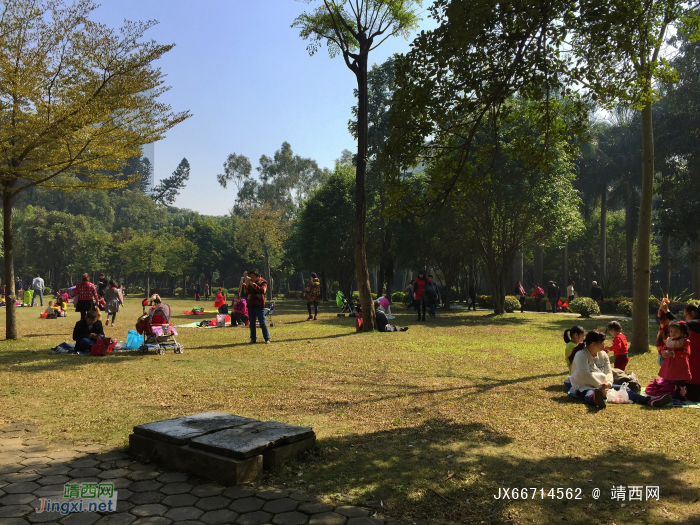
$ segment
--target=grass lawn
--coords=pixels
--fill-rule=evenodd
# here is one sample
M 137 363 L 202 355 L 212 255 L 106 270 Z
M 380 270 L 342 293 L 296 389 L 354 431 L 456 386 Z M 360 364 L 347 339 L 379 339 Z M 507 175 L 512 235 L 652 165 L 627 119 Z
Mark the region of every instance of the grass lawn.
M 300 301 L 279 301 L 270 345 L 248 345 L 248 328 L 180 329 L 178 340 L 185 345 L 185 354 L 145 355 L 129 352 L 101 358 L 48 354 L 50 348 L 70 338 L 78 314 L 71 311 L 66 319 L 39 320 L 40 308 L 18 308 L 20 341 L 0 341 L 0 420 L 27 419 L 36 421 L 43 434 L 54 441 L 103 442 L 124 446 L 133 425 L 204 411 L 219 410 L 250 417 L 314 426 L 320 441 L 316 451 L 272 474 L 273 481 L 308 489 L 329 498 L 350 498 L 361 504 L 368 500 L 381 501 L 390 515 L 430 523 L 454 522 L 461 523 L 700 523 L 699 459 L 700 409 L 651 409 L 635 405 L 610 406 L 602 412 L 569 399 L 561 386 L 566 374 L 563 358 L 562 330 L 580 322 L 586 330 L 605 326 L 607 319 L 580 321 L 573 317 L 525 313 L 494 317 L 487 312 L 441 311 L 438 318 L 420 324 L 402 308 L 397 308 L 397 326 L 411 325 L 409 332 L 388 334 L 355 334 L 353 319 L 335 317 L 337 308 L 324 304 L 317 322 L 306 322 L 305 304 Z M 611 501 L 611 486 L 660 486 L 660 501 Z M 107 335 L 123 340 L 141 310 L 140 299 L 128 298 L 114 328 L 106 328 Z M 654 354 L 633 355 L 628 366 L 646 385 L 658 372 Z M 496 500 L 500 488 L 538 488 L 534 500 Z M 180 313 L 201 302 L 170 300 L 175 325 L 193 321 Z M 551 488 L 581 489 L 581 500 L 547 498 Z M 4 338 L 4 314 L 0 314 L 0 338 Z M 601 489 L 600 500 L 590 497 L 594 488 Z

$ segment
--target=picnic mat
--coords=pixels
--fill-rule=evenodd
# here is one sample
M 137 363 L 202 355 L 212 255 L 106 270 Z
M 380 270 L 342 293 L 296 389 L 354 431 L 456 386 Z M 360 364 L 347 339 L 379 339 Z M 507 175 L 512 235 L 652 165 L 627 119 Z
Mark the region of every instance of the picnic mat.
M 183 312 L 183 315 L 205 315 L 214 314 L 218 313 L 218 310 L 213 310 L 211 311 L 201 311 L 203 312 L 196 311 L 198 312 L 192 311 L 187 311 Z

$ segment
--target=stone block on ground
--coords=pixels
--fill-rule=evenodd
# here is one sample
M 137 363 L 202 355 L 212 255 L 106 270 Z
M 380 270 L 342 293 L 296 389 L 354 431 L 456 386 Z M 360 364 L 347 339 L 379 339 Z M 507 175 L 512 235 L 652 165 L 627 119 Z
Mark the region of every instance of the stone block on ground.
M 187 472 L 228 485 L 235 485 L 254 481 L 262 475 L 262 456 L 257 456 L 243 460 L 226 457 L 203 450 L 194 449 L 189 446 L 180 446 L 165 442 L 152 439 L 133 433 L 130 437 L 130 448 L 133 454 L 156 458 L 169 468 Z
M 239 459 L 246 459 L 260 454 L 267 449 L 287 445 L 315 437 L 312 427 L 304 427 L 273 421 L 268 421 L 249 424 L 221 431 L 191 439 L 191 447 L 204 450 L 224 456 Z
M 145 424 L 134 427 L 134 434 L 177 445 L 186 445 L 191 439 L 214 432 L 256 422 L 257 420 L 220 412 L 206 412 L 187 416 Z

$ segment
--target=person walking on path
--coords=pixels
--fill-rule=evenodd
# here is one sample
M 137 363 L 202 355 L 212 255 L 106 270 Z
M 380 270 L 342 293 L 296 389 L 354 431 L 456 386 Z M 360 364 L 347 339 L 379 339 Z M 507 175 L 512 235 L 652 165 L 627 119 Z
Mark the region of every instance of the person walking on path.
M 424 271 L 420 270 L 416 279 L 415 280 L 413 289 L 415 301 L 415 305 L 418 316 L 417 321 L 425 321 L 426 306 L 425 289 L 428 284 Z M 421 315 L 421 307 L 422 309 L 422 318 Z
M 120 308 L 123 304 L 123 298 L 117 285 L 113 280 L 109 280 L 109 288 L 104 292 L 105 310 L 107 314 L 105 326 L 110 324 L 110 315 L 111 317 L 111 327 L 115 326 L 114 322 L 116 318 L 116 314 L 120 311 Z
M 95 303 L 99 301 L 97 290 L 94 284 L 89 281 L 89 274 L 85 272 L 82 276 L 82 281 L 75 288 L 75 294 L 78 298 L 76 306 L 76 312 L 80 312 L 81 316 L 81 320 L 84 320 L 87 312 L 93 311 L 95 308 Z
M 575 282 L 571 281 L 567 288 L 567 293 L 568 301 L 569 303 L 574 300 L 575 296 L 575 292 L 574 283 Z
M 597 281 L 593 281 L 590 296 L 595 301 L 600 305 L 604 300 L 604 294 L 602 288 L 598 285 Z
M 37 273 L 31 284 L 32 289 L 34 292 L 32 297 L 31 306 L 32 307 L 34 306 L 35 300 L 38 294 L 41 304 L 43 308 L 43 302 L 44 280 Z
M 559 289 L 554 280 L 549 281 L 547 296 L 552 306 L 552 313 L 557 313 L 557 309 L 559 300 Z
M 469 305 L 468 306 L 467 310 L 469 310 L 471 305 L 471 307 L 475 312 L 476 310 L 477 287 L 477 283 L 476 280 L 473 280 L 468 290 L 469 299 L 471 300 L 471 304 Z
M 308 284 L 305 290 L 305 296 L 307 303 L 308 316 L 307 320 L 317 320 L 318 310 L 318 300 L 321 294 L 321 284 L 316 275 L 318 274 L 311 272 Z M 314 308 L 314 313 L 312 317 L 311 308 L 312 303 Z
M 200 301 L 201 297 L 201 286 L 199 282 L 200 281 L 195 281 L 194 295 L 195 301 Z
M 526 293 L 524 288 L 520 282 L 521 281 L 518 281 L 515 286 L 515 296 L 518 298 L 521 308 L 520 312 L 523 313 L 526 299 Z
M 262 334 L 266 344 L 270 344 L 270 337 L 263 310 L 265 305 L 265 295 L 267 291 L 267 281 L 261 277 L 259 270 L 256 269 L 249 272 L 249 276 L 245 286 L 247 291 L 250 332 L 251 336 L 250 343 L 252 344 L 256 343 L 256 320 L 259 322 Z

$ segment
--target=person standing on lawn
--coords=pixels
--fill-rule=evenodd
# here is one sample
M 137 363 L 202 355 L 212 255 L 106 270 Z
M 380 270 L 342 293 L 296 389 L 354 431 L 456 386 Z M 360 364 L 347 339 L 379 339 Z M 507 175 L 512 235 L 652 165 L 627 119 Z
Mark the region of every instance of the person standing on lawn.
M 436 314 L 436 307 L 439 302 L 439 291 L 437 286 L 432 275 L 427 276 L 428 282 L 424 291 L 424 297 L 426 300 L 430 316 L 435 318 Z
M 412 279 L 411 279 L 410 283 L 404 291 L 407 291 L 409 299 L 409 303 L 408 304 L 407 309 L 411 309 L 415 306 L 414 303 L 413 286 L 416 280 Z
M 598 285 L 597 281 L 593 281 L 591 290 L 590 294 L 591 298 L 595 301 L 600 305 L 604 300 L 604 294 L 602 288 Z
M 17 276 L 16 281 L 15 290 L 17 298 L 21 297 L 21 295 L 23 291 L 23 283 L 21 278 Z
M 259 270 L 255 269 L 248 273 L 248 279 L 245 285 L 247 291 L 250 328 L 251 337 L 250 341 L 251 345 L 256 343 L 256 320 L 259 322 L 262 334 L 266 344 L 270 344 L 270 335 L 267 327 L 264 313 L 265 297 L 268 285 L 267 281 L 261 276 Z
M 114 322 L 116 318 L 116 314 L 120 311 L 120 308 L 123 304 L 123 299 L 115 281 L 110 280 L 109 287 L 104 294 L 105 306 L 105 310 L 107 314 L 105 325 L 109 325 L 111 316 L 111 326 L 114 327 Z
M 571 281 L 567 288 L 567 293 L 568 301 L 569 303 L 574 300 L 575 296 L 574 282 L 572 281 Z
M 199 282 L 200 281 L 195 281 L 194 290 L 194 295 L 195 301 L 200 301 L 201 295 L 201 286 Z
M 547 296 L 552 306 L 552 313 L 557 313 L 557 309 L 559 300 L 559 289 L 554 280 L 549 281 Z
M 81 283 L 77 284 L 75 288 L 75 294 L 78 298 L 76 306 L 76 312 L 80 312 L 82 321 L 86 318 L 86 313 L 95 310 L 95 305 L 99 300 L 97 290 L 94 284 L 90 282 L 88 273 L 83 273 Z
M 97 290 L 98 296 L 99 298 L 103 298 L 106 291 L 109 285 L 109 282 L 104 273 L 100 273 L 97 285 Z
M 211 288 L 209 284 L 205 282 L 204 286 L 205 300 L 208 302 L 211 296 Z
M 521 308 L 520 312 L 523 313 L 526 299 L 526 294 L 525 290 L 520 281 L 518 281 L 515 286 L 515 290 L 514 292 L 516 297 L 517 297 L 520 304 Z
M 311 272 L 308 284 L 305 290 L 305 296 L 307 303 L 308 316 L 307 320 L 317 320 L 318 310 L 318 301 L 321 294 L 321 284 L 316 273 Z M 312 303 L 314 308 L 314 313 L 312 317 L 311 308 Z
M 475 312 L 476 310 L 477 287 L 477 283 L 474 279 L 468 289 L 469 300 L 470 298 L 471 302 L 467 309 L 468 311 L 471 307 Z
M 628 343 L 626 337 L 622 332 L 622 328 L 619 322 L 613 321 L 607 325 L 606 330 L 611 336 L 613 338 L 611 347 L 605 349 L 608 352 L 613 352 L 614 358 L 614 367 L 624 371 L 629 361 L 628 352 Z
M 31 284 L 32 289 L 34 292 L 32 297 L 31 306 L 32 307 L 34 306 L 35 300 L 38 294 L 41 303 L 41 307 L 43 307 L 44 280 L 37 273 Z
M 426 306 L 425 289 L 428 284 L 428 281 L 425 276 L 425 271 L 420 270 L 416 279 L 415 280 L 413 290 L 416 310 L 418 315 L 417 321 L 425 321 Z M 421 316 L 421 308 L 422 310 L 422 319 Z

